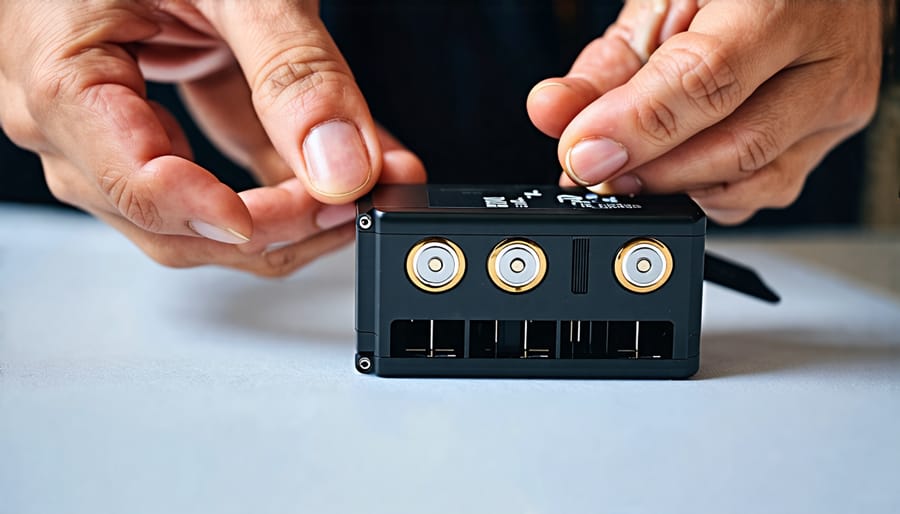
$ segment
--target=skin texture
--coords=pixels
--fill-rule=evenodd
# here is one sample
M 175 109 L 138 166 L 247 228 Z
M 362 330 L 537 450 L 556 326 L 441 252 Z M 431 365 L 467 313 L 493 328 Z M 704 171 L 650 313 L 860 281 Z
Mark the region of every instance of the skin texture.
M 550 136 L 560 138 L 558 150 L 565 185 L 575 182 L 600 190 L 623 193 L 649 192 L 653 193 L 688 192 L 715 221 L 740 224 L 761 208 L 784 207 L 796 200 L 808 174 L 836 144 L 864 127 L 875 113 L 880 76 L 882 23 L 880 6 L 874 1 L 680 0 L 628 0 L 617 22 L 583 50 L 567 76 L 547 79 L 536 86 L 527 100 L 528 113 L 537 127 Z
M 353 201 L 378 182 L 423 182 L 426 176 L 421 161 L 372 120 L 368 108 L 346 64 L 319 19 L 316 2 L 270 0 L 266 2 L 62 0 L 49 7 L 43 2 L 5 2 L 0 5 L 0 32 L 19 34 L 0 47 L 0 122 L 13 142 L 40 154 L 49 187 L 58 199 L 86 210 L 121 231 L 152 258 L 174 268 L 216 263 L 265 276 L 281 276 L 352 240 Z M 230 157 L 250 170 L 263 186 L 237 194 L 191 160 L 190 146 L 174 118 L 161 106 L 147 100 L 144 79 L 177 82 L 188 107 L 208 136 Z

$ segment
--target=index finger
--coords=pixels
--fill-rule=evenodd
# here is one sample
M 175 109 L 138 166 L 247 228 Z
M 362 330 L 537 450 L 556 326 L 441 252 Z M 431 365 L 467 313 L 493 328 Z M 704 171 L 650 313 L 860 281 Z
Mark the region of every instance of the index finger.
M 122 10 L 91 12 L 94 22 L 65 35 L 60 44 L 38 47 L 37 53 L 23 56 L 22 60 L 30 65 L 28 76 L 24 80 L 28 107 L 47 141 L 47 154 L 57 157 L 55 166 L 46 168 L 47 175 L 59 173 L 58 180 L 82 185 L 78 194 L 67 200 L 94 213 L 99 210 L 120 215 L 144 231 L 177 235 L 197 235 L 223 242 L 238 243 L 246 241 L 252 231 L 252 220 L 237 194 L 206 170 L 184 157 L 189 154 L 186 138 L 169 114 L 145 98 L 143 78 L 131 54 L 114 42 L 153 34 L 156 25 L 147 21 L 141 11 Z M 61 17 L 72 14 L 60 10 L 54 14 Z
M 252 100 L 259 119 L 278 153 L 320 202 L 341 204 L 361 196 L 376 183 L 382 166 L 382 153 L 373 119 L 349 68 L 319 17 L 315 2 L 300 2 L 296 0 L 274 0 L 266 2 L 239 2 L 225 6 L 215 2 L 198 4 L 231 48 L 252 91 Z
M 571 179 L 581 185 L 590 186 L 608 181 L 671 150 L 695 134 L 727 117 L 752 94 L 757 87 L 794 60 L 800 52 L 803 37 L 798 30 L 785 30 L 790 7 L 756 3 L 710 2 L 698 12 L 688 32 L 673 36 L 654 53 L 646 65 L 625 84 L 600 97 L 576 116 L 561 136 L 558 154 L 564 169 Z

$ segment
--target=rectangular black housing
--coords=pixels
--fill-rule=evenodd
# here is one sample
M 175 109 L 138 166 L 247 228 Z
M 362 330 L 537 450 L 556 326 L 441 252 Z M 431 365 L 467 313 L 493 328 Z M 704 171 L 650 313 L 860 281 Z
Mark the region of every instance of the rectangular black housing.
M 357 370 L 382 376 L 633 378 L 686 378 L 698 370 L 704 244 L 706 219 L 699 207 L 686 196 L 617 197 L 596 195 L 584 189 L 539 185 L 467 186 L 415 185 L 382 185 L 357 203 Z

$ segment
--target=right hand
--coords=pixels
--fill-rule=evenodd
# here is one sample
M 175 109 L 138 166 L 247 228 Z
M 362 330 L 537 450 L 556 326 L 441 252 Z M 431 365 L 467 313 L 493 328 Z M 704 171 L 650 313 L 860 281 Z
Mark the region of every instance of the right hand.
M 654 194 L 684 192 L 692 196 L 712 220 L 726 224 L 743 223 L 762 208 L 785 208 L 798 198 L 808 175 L 833 147 L 866 125 L 876 111 L 882 54 L 881 30 L 885 13 L 874 1 L 834 1 L 764 2 L 756 0 L 627 0 L 616 23 L 583 50 L 567 75 L 540 82 L 527 99 L 530 118 L 546 134 L 559 138 L 558 157 L 566 174 L 560 182 L 591 187 L 603 193 L 633 194 L 640 192 Z
M 40 155 L 50 191 L 60 200 L 86 210 L 115 227 L 158 262 L 174 267 L 219 264 L 267 276 L 286 275 L 314 258 L 353 240 L 354 201 L 378 182 L 423 182 L 426 176 L 421 161 L 374 123 L 349 69 L 318 16 L 316 1 L 273 0 L 263 3 L 249 2 L 65 1 L 50 6 L 40 2 L 6 2 L 0 5 L 0 33 L 13 34 L 0 48 L 0 124 L 13 142 Z M 144 79 L 177 82 L 188 107 L 211 140 L 238 163 L 248 168 L 264 186 L 237 194 L 193 161 L 186 137 L 172 115 L 146 97 Z

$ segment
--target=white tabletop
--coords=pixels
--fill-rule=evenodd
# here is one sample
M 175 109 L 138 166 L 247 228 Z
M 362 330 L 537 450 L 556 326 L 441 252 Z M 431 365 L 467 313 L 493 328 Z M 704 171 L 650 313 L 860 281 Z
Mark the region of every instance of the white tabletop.
M 350 512 L 664 512 L 900 512 L 900 312 L 900 239 L 888 236 L 713 241 L 710 247 L 759 269 L 784 300 L 772 307 L 713 286 L 708 287 L 700 374 L 687 381 L 420 380 L 385 379 L 357 374 L 353 366 L 353 256 L 351 248 L 311 265 L 286 281 L 269 281 L 218 268 L 173 271 L 156 265 L 115 232 L 86 216 L 45 208 L 0 205 L 0 513 Z

